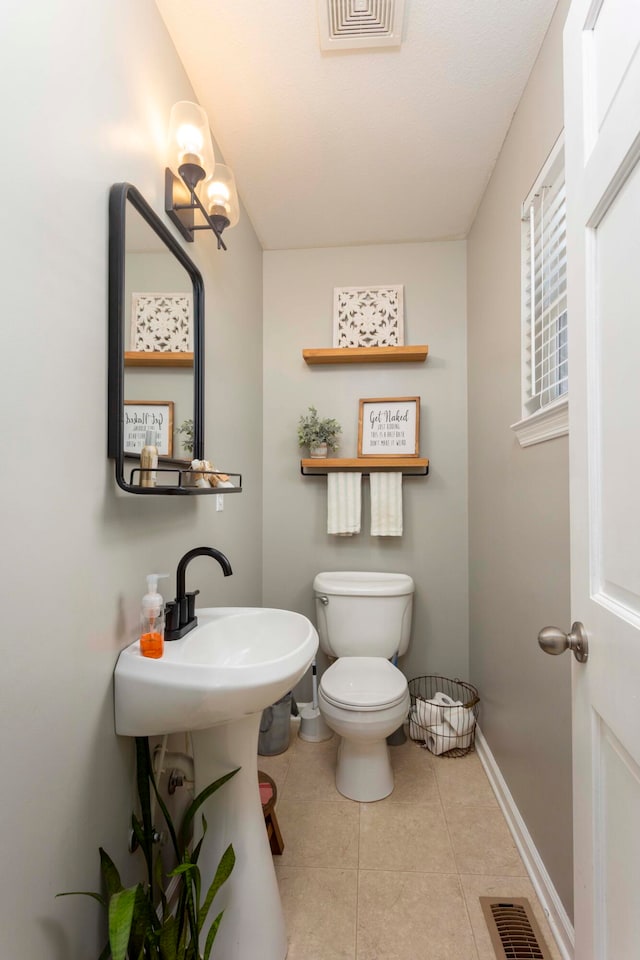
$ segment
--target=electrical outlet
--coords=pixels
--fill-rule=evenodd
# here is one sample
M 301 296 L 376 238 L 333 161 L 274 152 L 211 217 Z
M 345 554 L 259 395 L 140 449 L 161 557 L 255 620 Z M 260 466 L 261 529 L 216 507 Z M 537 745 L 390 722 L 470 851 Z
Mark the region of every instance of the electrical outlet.
M 220 494 L 216 494 L 216 511 L 219 512 L 224 510 L 224 495 Z

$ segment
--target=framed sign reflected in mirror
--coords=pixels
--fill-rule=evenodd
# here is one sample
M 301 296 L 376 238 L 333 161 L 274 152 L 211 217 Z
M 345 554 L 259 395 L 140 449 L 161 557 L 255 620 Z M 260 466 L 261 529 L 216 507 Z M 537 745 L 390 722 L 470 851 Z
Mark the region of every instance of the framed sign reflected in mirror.
M 141 401 L 125 400 L 123 445 L 125 454 L 138 455 L 145 445 L 151 444 L 157 447 L 158 456 L 173 457 L 173 419 L 174 405 L 173 401 L 163 401 L 159 400 Z
M 361 399 L 359 403 L 358 448 L 358 457 L 419 457 L 420 397 L 402 397 L 400 398 L 377 398 Z

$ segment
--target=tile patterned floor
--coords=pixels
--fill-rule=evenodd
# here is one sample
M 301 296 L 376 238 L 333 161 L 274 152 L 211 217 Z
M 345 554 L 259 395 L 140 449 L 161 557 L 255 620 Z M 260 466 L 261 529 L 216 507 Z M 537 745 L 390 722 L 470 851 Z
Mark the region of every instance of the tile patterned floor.
M 528 897 L 554 960 L 561 960 L 532 886 L 476 753 L 454 760 L 435 757 L 411 741 L 391 749 L 396 786 L 391 796 L 375 803 L 357 803 L 340 796 L 334 785 L 334 772 L 337 737 L 319 744 L 299 740 L 293 727 L 289 750 L 275 757 L 259 757 L 259 768 L 271 775 L 278 787 L 277 814 L 285 845 L 283 855 L 274 858 L 289 934 L 288 960 L 496 960 L 479 903 L 479 896 Z

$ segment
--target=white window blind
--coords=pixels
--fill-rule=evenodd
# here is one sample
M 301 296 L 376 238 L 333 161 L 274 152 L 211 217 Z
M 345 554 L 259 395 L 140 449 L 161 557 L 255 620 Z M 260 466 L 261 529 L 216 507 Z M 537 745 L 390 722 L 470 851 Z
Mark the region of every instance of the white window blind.
M 558 401 L 568 394 L 567 303 L 566 288 L 566 213 L 563 145 L 560 141 L 555 147 L 531 192 L 523 204 L 522 217 L 522 307 L 523 337 L 523 415 L 530 415 Z

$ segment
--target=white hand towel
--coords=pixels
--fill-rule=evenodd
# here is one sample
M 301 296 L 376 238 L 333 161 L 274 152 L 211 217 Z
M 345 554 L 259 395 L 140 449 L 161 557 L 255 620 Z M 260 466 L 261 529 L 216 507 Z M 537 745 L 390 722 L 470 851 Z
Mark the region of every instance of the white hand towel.
M 361 482 L 362 474 L 355 472 L 329 472 L 327 479 L 327 534 L 349 536 L 359 533 L 361 525 Z
M 371 503 L 371 536 L 403 536 L 402 490 L 402 474 L 398 472 L 379 472 L 372 470 L 370 477 Z

